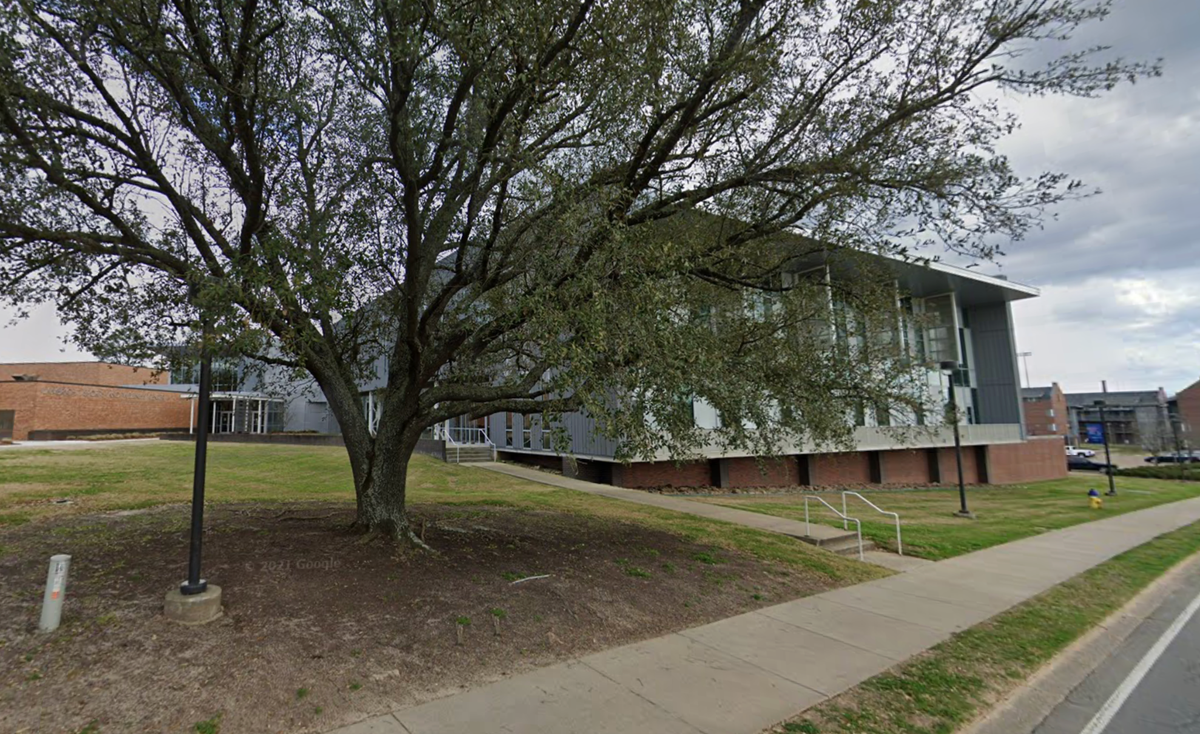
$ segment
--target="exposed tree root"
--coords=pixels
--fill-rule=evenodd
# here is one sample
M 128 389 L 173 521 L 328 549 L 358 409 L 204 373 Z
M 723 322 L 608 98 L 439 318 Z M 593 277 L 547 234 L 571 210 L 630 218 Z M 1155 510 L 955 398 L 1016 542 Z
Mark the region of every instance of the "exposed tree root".
M 422 549 L 431 553 L 437 554 L 437 551 L 423 541 L 424 540 L 415 533 L 409 527 L 406 531 L 409 542 L 417 547 Z

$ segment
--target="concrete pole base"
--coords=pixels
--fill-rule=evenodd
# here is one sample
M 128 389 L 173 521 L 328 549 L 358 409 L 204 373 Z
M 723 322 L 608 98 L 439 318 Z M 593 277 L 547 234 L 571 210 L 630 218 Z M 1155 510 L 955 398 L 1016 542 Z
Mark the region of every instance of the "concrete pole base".
M 173 589 L 166 594 L 164 608 L 165 616 L 172 621 L 192 625 L 204 624 L 215 620 L 222 616 L 223 610 L 221 603 L 221 587 L 209 584 L 204 592 L 192 595 L 183 595 L 178 588 Z
M 977 518 L 973 512 L 959 510 L 954 512 L 954 516 L 965 519 L 973 520 Z

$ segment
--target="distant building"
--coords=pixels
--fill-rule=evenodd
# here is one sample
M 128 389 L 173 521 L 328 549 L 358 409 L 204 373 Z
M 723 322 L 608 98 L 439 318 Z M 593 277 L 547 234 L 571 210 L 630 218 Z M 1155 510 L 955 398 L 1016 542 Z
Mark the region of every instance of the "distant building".
M 1068 439 L 1072 434 L 1069 411 L 1066 398 L 1058 383 L 1054 382 L 1048 387 L 1039 387 L 1023 388 L 1021 392 L 1025 431 L 1027 436 L 1060 436 Z
M 0 438 L 19 440 L 44 440 L 110 433 L 129 433 L 186 430 L 189 422 L 189 403 L 177 393 L 162 390 L 168 382 L 168 375 L 147 368 L 97 362 L 45 362 L 41 363 L 0 363 Z
M 1079 443 L 1093 443 L 1101 440 L 1102 432 L 1100 408 L 1096 405 L 1097 401 L 1105 401 L 1104 418 L 1110 443 L 1145 447 L 1152 450 L 1158 447 L 1169 433 L 1167 421 L 1167 397 L 1163 389 L 1158 390 L 1084 393 L 1072 393 L 1064 395 L 1070 412 L 1071 437 Z
M 1200 442 L 1200 379 L 1181 390 L 1168 401 L 1169 419 L 1172 424 L 1172 431 L 1178 433 L 1179 440 L 1189 448 L 1195 449 Z

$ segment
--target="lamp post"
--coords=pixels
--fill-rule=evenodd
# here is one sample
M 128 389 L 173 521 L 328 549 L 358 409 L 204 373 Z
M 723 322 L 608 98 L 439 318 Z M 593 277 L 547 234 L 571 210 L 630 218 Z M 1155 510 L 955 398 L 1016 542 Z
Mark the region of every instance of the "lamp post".
M 1105 413 L 1106 401 L 1102 400 L 1098 400 L 1093 404 L 1099 409 L 1106 464 L 1107 464 L 1106 472 L 1108 476 L 1109 486 L 1108 496 L 1115 496 L 1117 493 L 1115 487 L 1115 481 L 1112 467 L 1108 433 Z
M 1179 469 L 1180 480 L 1186 475 L 1185 464 L 1183 460 L 1183 448 L 1180 435 L 1180 425 L 1182 421 L 1181 415 L 1177 413 L 1171 413 L 1168 411 L 1167 416 L 1168 422 L 1172 433 L 1176 456 L 1176 462 Z
M 163 611 L 169 619 L 190 624 L 206 623 L 216 619 L 223 613 L 221 587 L 209 584 L 201 576 L 201 558 L 207 446 L 210 427 L 212 364 L 207 320 L 202 320 L 202 337 L 197 429 L 194 470 L 188 569 L 188 577 L 179 587 L 167 592 Z
M 200 577 L 206 471 L 206 457 L 209 432 L 209 415 L 211 408 L 211 372 L 212 364 L 211 353 L 207 344 L 208 336 L 207 321 L 202 328 L 202 337 L 198 410 L 199 416 L 195 450 L 188 572 L 188 579 L 180 585 L 180 593 L 186 596 L 199 594 L 207 590 L 207 581 Z
M 1023 352 L 1019 352 L 1017 356 L 1023 359 L 1025 375 L 1025 387 L 1031 387 L 1031 383 L 1029 378 L 1028 363 L 1028 358 L 1034 354 L 1028 351 Z
M 974 519 L 974 515 L 968 509 L 965 491 L 958 409 L 955 385 L 953 376 L 959 368 L 958 363 L 953 361 L 943 361 L 939 363 L 941 369 L 949 378 L 949 400 L 955 447 L 956 463 L 960 502 L 960 509 L 954 514 L 960 517 Z

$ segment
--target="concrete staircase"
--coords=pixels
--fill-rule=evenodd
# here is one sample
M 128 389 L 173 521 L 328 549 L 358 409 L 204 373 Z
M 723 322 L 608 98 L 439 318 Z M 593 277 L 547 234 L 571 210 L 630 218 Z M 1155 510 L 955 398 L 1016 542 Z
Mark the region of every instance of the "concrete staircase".
M 486 445 L 472 444 L 455 445 L 448 442 L 445 446 L 445 458 L 448 463 L 471 463 L 490 462 L 495 460 L 494 451 L 492 447 Z
M 831 535 L 827 535 L 823 533 L 821 537 L 813 536 L 795 536 L 801 540 L 842 556 L 857 557 L 858 553 L 858 535 L 854 532 L 839 533 Z M 871 540 L 864 538 L 862 547 L 864 552 L 874 550 L 878 547 Z

